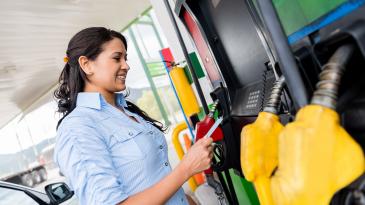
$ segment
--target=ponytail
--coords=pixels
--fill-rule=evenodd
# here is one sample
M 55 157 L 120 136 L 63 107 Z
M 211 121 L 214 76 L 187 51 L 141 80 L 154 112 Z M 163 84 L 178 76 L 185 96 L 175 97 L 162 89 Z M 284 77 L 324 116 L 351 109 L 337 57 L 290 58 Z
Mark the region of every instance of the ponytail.
M 70 62 L 67 62 L 63 69 L 59 78 L 59 87 L 54 91 L 54 96 L 57 100 L 58 108 L 57 112 L 62 113 L 62 118 L 58 121 L 57 128 L 58 128 L 64 118 L 71 112 L 75 109 L 76 105 L 77 97 L 78 93 L 83 91 L 84 86 L 86 77 L 84 72 L 82 70 L 78 65 L 73 66 L 78 68 L 73 69 L 70 64 Z

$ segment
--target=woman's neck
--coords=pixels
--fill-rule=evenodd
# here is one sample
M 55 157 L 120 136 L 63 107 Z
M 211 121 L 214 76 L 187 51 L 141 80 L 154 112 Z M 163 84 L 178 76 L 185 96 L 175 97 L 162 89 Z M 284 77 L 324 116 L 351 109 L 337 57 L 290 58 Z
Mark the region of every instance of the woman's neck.
M 104 98 L 107 102 L 108 103 L 113 106 L 116 107 L 117 107 L 115 100 L 115 93 L 105 92 L 100 92 L 100 93 Z
M 115 107 L 117 107 L 116 105 L 115 98 L 115 94 L 114 92 L 110 92 L 103 89 L 97 88 L 93 86 L 92 86 L 89 84 L 87 84 L 84 89 L 84 92 L 97 92 L 101 94 L 104 98 L 106 101 L 106 102 Z

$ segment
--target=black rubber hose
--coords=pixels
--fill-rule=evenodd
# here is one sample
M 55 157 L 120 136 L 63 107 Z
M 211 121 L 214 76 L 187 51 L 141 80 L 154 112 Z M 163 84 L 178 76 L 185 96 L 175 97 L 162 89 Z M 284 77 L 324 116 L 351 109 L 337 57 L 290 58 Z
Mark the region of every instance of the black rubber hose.
M 209 110 L 203 93 L 197 76 L 194 70 L 191 62 L 185 45 L 180 32 L 178 26 L 174 17 L 173 12 L 170 6 L 169 0 L 164 0 L 164 2 L 168 12 L 170 20 L 171 20 L 174 28 L 175 33 L 177 34 L 178 40 L 182 48 L 182 50 L 192 76 L 196 89 L 203 107 L 205 114 L 209 114 Z
M 229 170 L 225 170 L 224 173 L 226 177 L 227 182 L 229 190 L 230 190 L 229 193 L 231 196 L 232 204 L 230 205 L 239 205 L 238 199 L 236 194 L 234 186 L 232 180 Z
M 234 203 L 233 202 L 229 188 L 228 188 L 226 183 L 225 182 L 225 178 L 224 180 L 223 173 L 221 172 L 216 172 L 219 180 L 221 184 L 225 194 L 227 200 L 230 205 Z
M 302 79 L 299 72 L 299 69 L 292 54 L 292 52 L 282 26 L 280 22 L 272 1 L 273 0 L 257 0 L 258 5 L 267 29 L 270 35 L 276 51 L 280 67 L 282 72 L 285 77 L 286 81 L 290 94 L 293 98 L 294 105 L 297 110 L 302 107 L 308 104 L 308 96 Z

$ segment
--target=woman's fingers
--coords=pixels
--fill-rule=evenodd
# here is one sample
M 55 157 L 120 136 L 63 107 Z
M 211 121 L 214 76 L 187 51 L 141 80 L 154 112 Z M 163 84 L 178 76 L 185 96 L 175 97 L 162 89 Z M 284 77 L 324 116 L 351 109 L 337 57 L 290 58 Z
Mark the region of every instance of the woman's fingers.
M 204 140 L 204 144 L 208 146 L 212 144 L 213 143 L 213 139 L 211 138 L 204 138 L 206 139 L 202 139 Z
M 208 151 L 211 152 L 213 151 L 213 145 L 211 145 L 207 147 Z
M 184 157 L 184 163 L 187 163 L 190 171 L 193 174 L 198 173 L 210 167 L 213 156 L 213 147 L 212 142 L 213 144 L 213 139 L 211 138 L 204 138 L 199 140 L 199 141 L 195 143 Z
M 211 160 L 213 158 L 214 154 L 212 151 L 211 154 L 210 152 L 208 156 Z

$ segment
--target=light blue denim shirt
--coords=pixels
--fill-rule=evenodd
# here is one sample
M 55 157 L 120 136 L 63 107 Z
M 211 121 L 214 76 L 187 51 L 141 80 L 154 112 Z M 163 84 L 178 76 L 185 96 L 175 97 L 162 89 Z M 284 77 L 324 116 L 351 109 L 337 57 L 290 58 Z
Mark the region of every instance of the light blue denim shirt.
M 74 191 L 79 200 L 81 205 L 114 205 L 126 199 L 127 197 L 142 191 L 158 182 L 171 172 L 171 168 L 168 161 L 167 146 L 163 133 L 146 121 L 140 116 L 125 109 L 126 114 L 135 117 L 139 123 L 132 120 L 118 109 L 107 103 L 100 93 L 79 93 L 77 99 L 77 106 L 62 122 L 58 129 L 54 158 L 59 167 L 61 172 L 66 176 L 67 182 Z M 170 205 L 189 204 L 181 187 L 170 199 L 166 204 Z M 120 107 L 127 107 L 123 94 L 116 94 L 116 104 Z

